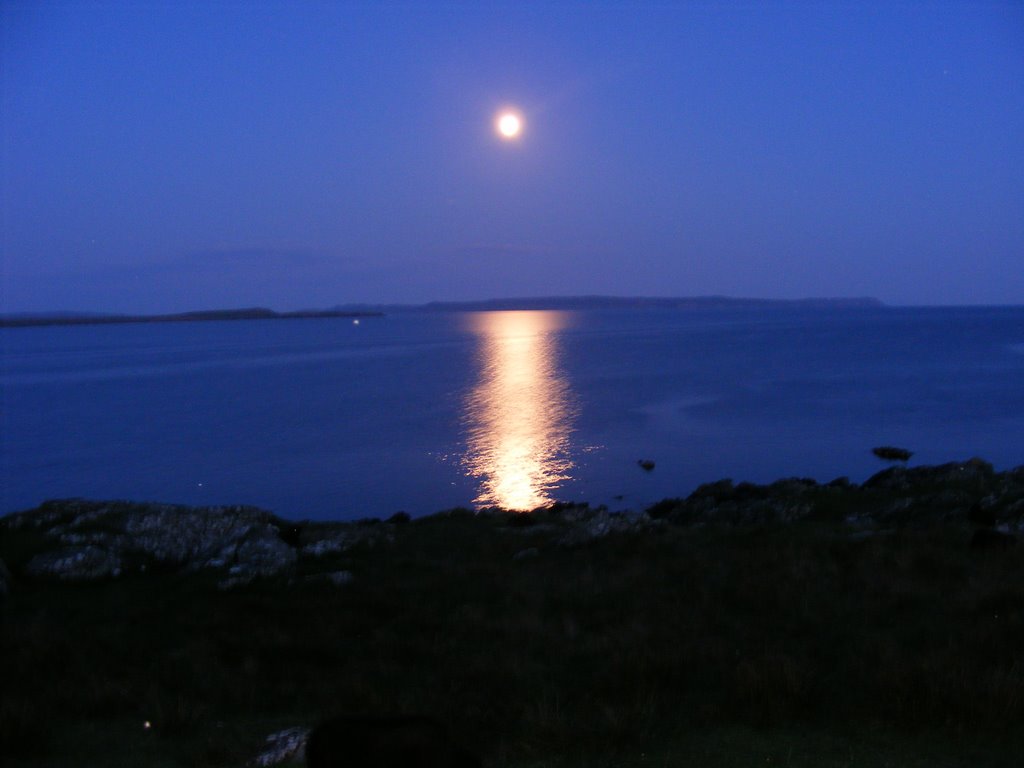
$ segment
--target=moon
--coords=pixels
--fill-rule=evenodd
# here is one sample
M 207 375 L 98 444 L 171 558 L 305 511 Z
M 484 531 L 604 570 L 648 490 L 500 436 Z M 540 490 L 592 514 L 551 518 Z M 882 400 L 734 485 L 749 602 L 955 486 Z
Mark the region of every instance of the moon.
M 516 138 L 521 134 L 523 126 L 522 118 L 518 115 L 509 111 L 505 111 L 498 115 L 495 122 L 497 131 L 501 137 L 508 140 Z

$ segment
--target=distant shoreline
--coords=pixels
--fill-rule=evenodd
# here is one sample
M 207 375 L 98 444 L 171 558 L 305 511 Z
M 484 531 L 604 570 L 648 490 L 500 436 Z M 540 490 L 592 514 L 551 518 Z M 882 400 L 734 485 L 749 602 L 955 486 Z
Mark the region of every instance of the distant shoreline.
M 0 328 L 13 327 L 217 321 L 381 317 L 389 313 L 503 311 L 653 309 L 684 310 L 762 310 L 785 309 L 869 309 L 886 307 L 882 301 L 872 297 L 784 299 L 735 298 L 720 296 L 676 297 L 626 297 L 586 295 L 582 296 L 527 297 L 415 304 L 355 304 L 339 305 L 329 309 L 280 312 L 265 308 L 221 309 L 165 314 L 117 314 L 61 312 L 0 315 Z
M 0 327 L 24 327 L 112 324 L 187 322 L 305 319 L 310 318 L 346 318 L 379 317 L 384 313 L 376 311 L 315 310 L 279 313 L 268 309 L 251 309 L 199 311 L 173 314 L 143 315 L 30 315 L 0 317 Z
M 334 307 L 340 311 L 412 312 L 447 312 L 542 310 L 664 309 L 687 310 L 774 309 L 861 309 L 884 308 L 885 304 L 877 298 L 870 297 L 781 299 L 741 298 L 722 296 L 662 297 L 587 295 L 574 296 L 518 297 L 463 301 L 438 301 L 420 304 L 347 304 Z

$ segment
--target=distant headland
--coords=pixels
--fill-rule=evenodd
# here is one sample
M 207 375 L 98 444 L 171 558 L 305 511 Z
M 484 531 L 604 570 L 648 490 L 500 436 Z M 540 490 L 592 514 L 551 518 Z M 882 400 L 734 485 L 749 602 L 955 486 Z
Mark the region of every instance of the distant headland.
M 541 310 L 662 309 L 695 310 L 728 309 L 775 309 L 798 308 L 818 309 L 837 308 L 878 308 L 886 306 L 879 299 L 870 297 L 783 299 L 737 298 L 722 296 L 673 297 L 626 297 L 599 295 L 526 297 L 444 302 L 439 301 L 422 304 L 354 304 L 338 305 L 337 310 L 391 312 L 412 311 L 460 312 L 483 311 Z
M 0 327 L 177 322 L 379 317 L 387 313 L 410 312 L 456 312 L 534 310 L 602 310 L 625 309 L 715 310 L 826 309 L 847 309 L 880 308 L 886 306 L 879 300 L 871 297 L 783 299 L 737 298 L 718 296 L 682 297 L 625 297 L 594 295 L 577 296 L 526 297 L 444 302 L 439 301 L 420 304 L 343 304 L 329 309 L 280 312 L 265 308 L 221 309 L 168 314 L 114 314 L 74 312 L 28 313 L 0 315 Z
M 274 320 L 312 318 L 330 318 L 335 317 L 354 318 L 372 316 L 380 316 L 382 312 L 368 311 L 316 310 L 289 312 L 277 312 L 264 308 L 197 311 L 173 314 L 133 315 L 121 315 L 62 313 L 50 313 L 11 315 L 0 316 L 0 327 L 18 327 L 64 325 L 109 324 L 140 323 L 226 321 L 255 320 Z

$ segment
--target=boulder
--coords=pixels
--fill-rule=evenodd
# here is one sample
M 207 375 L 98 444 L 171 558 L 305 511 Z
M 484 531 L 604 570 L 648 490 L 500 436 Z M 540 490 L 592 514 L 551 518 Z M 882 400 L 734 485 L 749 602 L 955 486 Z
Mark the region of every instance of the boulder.
M 248 537 L 273 538 L 281 543 L 270 513 L 250 507 L 221 507 L 195 508 L 164 505 L 144 505 L 128 510 L 124 515 L 123 531 L 129 538 L 128 546 L 163 562 L 188 564 L 193 567 L 223 566 L 225 558 L 233 558 L 239 544 Z
M 558 543 L 564 546 L 575 546 L 616 533 L 627 533 L 644 531 L 662 527 L 665 523 L 660 520 L 654 520 L 645 513 L 625 512 L 609 512 L 604 506 L 592 510 L 587 508 L 586 514 L 575 518 L 565 534 L 560 538 Z
M 374 519 L 345 524 L 340 530 L 336 529 L 320 532 L 311 529 L 305 536 L 307 543 L 302 546 L 301 553 L 305 556 L 320 557 L 326 555 L 343 553 L 355 547 L 363 546 L 370 547 L 393 544 L 395 540 L 395 526 L 381 523 Z
M 926 487 L 968 483 L 977 485 L 991 481 L 995 474 L 992 464 L 978 458 L 973 458 L 962 462 L 953 462 L 935 466 L 923 466 L 911 468 L 895 466 L 875 474 L 864 483 L 864 488 L 876 488 L 901 491 L 916 490 Z
M 822 492 L 816 480 L 805 478 L 785 478 L 768 485 L 763 485 L 747 482 L 736 484 L 727 479 L 701 485 L 684 500 L 665 500 L 648 509 L 649 516 L 681 525 L 723 524 L 728 525 L 760 525 L 790 522 L 808 516 L 813 508 L 814 494 Z
M 38 555 L 25 567 L 27 574 L 73 580 L 95 579 L 120 575 L 127 562 L 141 571 L 150 561 L 190 571 L 205 568 L 228 568 L 237 581 L 278 573 L 295 562 L 298 553 L 280 537 L 280 525 L 270 513 L 248 506 L 194 508 L 172 505 L 72 500 L 66 502 L 48 502 L 38 509 L 13 516 L 13 527 L 30 526 L 41 530 L 60 546 L 55 550 Z
M 232 564 L 231 569 L 236 575 L 242 573 L 257 576 L 267 576 L 276 573 L 293 564 L 297 559 L 297 552 L 278 537 L 272 530 L 254 528 L 249 531 L 236 542 L 231 542 L 226 549 L 230 554 Z
M 306 743 L 310 732 L 310 728 L 302 727 L 294 727 L 270 734 L 266 739 L 263 750 L 247 764 L 255 768 L 265 768 L 289 761 L 299 762 L 304 760 Z
M 912 452 L 906 449 L 893 446 L 880 446 L 872 449 L 872 453 L 877 457 L 884 460 L 906 462 L 913 456 Z
M 32 558 L 26 566 L 26 572 L 31 576 L 52 577 L 68 581 L 83 581 L 119 576 L 122 570 L 120 557 L 115 553 L 97 546 L 89 545 L 79 548 L 63 548 L 59 550 L 40 554 Z
M 302 553 L 306 556 L 319 557 L 324 555 L 344 552 L 350 548 L 355 542 L 355 537 L 346 532 L 340 532 L 332 536 L 311 542 L 302 548 Z

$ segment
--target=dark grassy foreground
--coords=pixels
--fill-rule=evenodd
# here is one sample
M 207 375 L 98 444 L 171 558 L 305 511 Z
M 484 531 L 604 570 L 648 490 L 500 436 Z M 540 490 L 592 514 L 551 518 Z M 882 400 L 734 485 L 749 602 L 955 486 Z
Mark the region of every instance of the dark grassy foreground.
M 211 574 L 144 573 L 93 584 L 63 584 L 20 577 L 20 569 L 36 545 L 30 532 L 4 534 L 0 552 L 15 576 L 0 630 L 0 753 L 6 766 L 241 766 L 256 753 L 265 734 L 341 711 L 430 713 L 452 724 L 460 739 L 493 766 L 1018 766 L 1024 738 L 1024 546 L 983 552 L 969 550 L 970 527 L 964 523 L 923 524 L 861 537 L 825 513 L 777 527 L 665 527 L 661 531 L 613 535 L 574 547 L 558 546 L 559 522 L 540 512 L 528 527 L 503 514 L 477 517 L 462 512 L 393 526 L 393 543 L 366 544 L 344 554 L 300 559 L 297 573 L 224 592 Z M 355 575 L 346 586 L 302 581 L 304 575 L 342 569 Z M 537 556 L 513 558 L 533 546 Z

